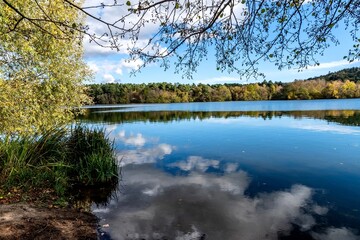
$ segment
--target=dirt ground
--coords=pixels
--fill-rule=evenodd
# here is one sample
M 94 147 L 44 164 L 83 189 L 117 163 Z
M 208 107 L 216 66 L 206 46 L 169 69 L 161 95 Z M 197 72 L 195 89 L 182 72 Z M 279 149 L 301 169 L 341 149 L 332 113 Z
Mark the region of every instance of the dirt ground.
M 23 203 L 19 203 L 15 204 L 4 204 L 0 205 L 0 240 L 17 239 L 26 240 L 51 239 L 55 240 L 70 239 L 97 239 L 96 228 L 97 224 L 97 220 L 95 216 L 89 213 L 79 211 L 74 209 L 66 208 L 56 208 L 37 207 L 34 205 Z

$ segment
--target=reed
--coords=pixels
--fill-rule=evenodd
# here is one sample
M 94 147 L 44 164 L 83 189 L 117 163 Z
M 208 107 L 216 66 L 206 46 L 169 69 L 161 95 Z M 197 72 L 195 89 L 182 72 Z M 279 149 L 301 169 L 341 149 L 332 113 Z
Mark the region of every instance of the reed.
M 70 150 L 70 154 L 68 158 L 69 164 L 73 165 L 72 172 L 73 177 L 76 177 L 78 182 L 86 185 L 93 184 L 103 183 L 112 181 L 118 177 L 118 168 L 114 152 L 114 143 L 106 135 L 105 131 L 102 129 L 90 129 L 81 125 L 77 125 L 71 129 L 70 137 L 68 142 L 68 146 Z
M 60 196 L 67 194 L 73 185 L 84 185 L 84 186 L 105 184 L 111 182 L 117 181 L 118 175 L 118 167 L 114 153 L 114 147 L 113 143 L 106 135 L 104 129 L 92 129 L 79 125 L 77 125 L 69 129 L 63 128 L 50 130 L 39 136 L 3 136 L 0 140 L 0 183 L 2 187 L 6 189 L 17 188 L 51 188 Z

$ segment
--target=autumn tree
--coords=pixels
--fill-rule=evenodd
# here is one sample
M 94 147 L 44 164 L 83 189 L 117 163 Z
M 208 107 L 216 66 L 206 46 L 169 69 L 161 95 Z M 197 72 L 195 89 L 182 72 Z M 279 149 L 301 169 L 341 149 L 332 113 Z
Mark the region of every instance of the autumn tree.
M 51 1 L 41 0 L 35 1 L 31 0 L 9 1 L 0 1 L 0 132 L 27 134 L 37 133 L 55 126 L 67 123 L 78 112 L 77 108 L 89 100 L 85 94 L 82 82 L 90 77 L 90 73 L 82 59 L 83 50 L 82 45 L 82 34 L 74 30 L 74 26 L 82 24 L 84 17 L 79 11 L 68 5 L 64 5 L 62 0 L 55 0 Z M 67 25 L 59 24 L 67 22 Z

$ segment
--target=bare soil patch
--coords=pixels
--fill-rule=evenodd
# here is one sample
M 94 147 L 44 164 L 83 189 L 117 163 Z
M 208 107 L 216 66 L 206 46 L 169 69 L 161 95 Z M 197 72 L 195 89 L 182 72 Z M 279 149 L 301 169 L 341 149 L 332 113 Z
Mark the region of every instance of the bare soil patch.
M 37 206 L 26 203 L 17 203 L 15 204 L 6 204 L 0 205 L 0 240 L 6 240 L 11 239 L 32 240 L 51 239 L 55 240 L 70 239 L 97 239 L 96 229 L 97 223 L 96 217 L 90 213 L 80 211 L 75 209 L 67 208 L 50 208 Z

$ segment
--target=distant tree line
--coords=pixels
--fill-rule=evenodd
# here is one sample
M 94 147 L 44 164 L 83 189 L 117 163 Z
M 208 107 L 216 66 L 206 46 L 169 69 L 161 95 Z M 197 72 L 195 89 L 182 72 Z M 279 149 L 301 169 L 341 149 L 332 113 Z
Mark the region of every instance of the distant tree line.
M 168 83 L 164 82 L 160 83 L 138 84 L 120 84 L 114 83 L 89 85 L 88 93 L 93 99 L 95 104 L 116 104 L 139 103 L 167 103 L 192 102 L 240 101 L 259 100 L 298 100 L 321 99 L 360 98 L 360 68 L 351 68 L 316 78 L 305 80 L 298 80 L 288 83 L 265 81 L 261 83 L 239 84 L 217 84 L 213 85 L 205 84 L 190 84 Z
M 146 111 L 135 111 L 123 112 L 119 111 L 109 112 L 98 112 L 98 109 L 87 109 L 86 114 L 78 117 L 82 122 L 87 122 L 92 123 L 96 122 L 101 123 L 110 123 L 108 124 L 119 123 L 146 122 L 169 122 L 187 120 L 193 120 L 197 119 L 202 120 L 212 118 L 230 118 L 246 116 L 245 117 L 268 119 L 286 117 L 291 117 L 297 119 L 305 118 L 320 119 L 324 119 L 330 122 L 335 122 L 343 125 L 356 126 L 360 126 L 360 111 L 350 110 L 337 110 L 315 111 L 214 111 Z
M 326 80 L 301 80 L 290 83 L 278 83 L 268 82 L 245 84 L 218 84 L 214 85 L 202 84 L 195 85 L 185 84 L 159 83 L 141 84 L 117 84 L 113 83 L 105 84 L 93 84 L 89 86 L 88 93 L 93 99 L 95 104 L 117 104 L 140 103 L 167 103 L 190 102 L 205 102 L 228 101 L 270 100 L 297 100 L 320 99 L 360 98 L 360 82 L 355 82 L 347 80 L 343 81 L 340 80 L 327 82 Z

